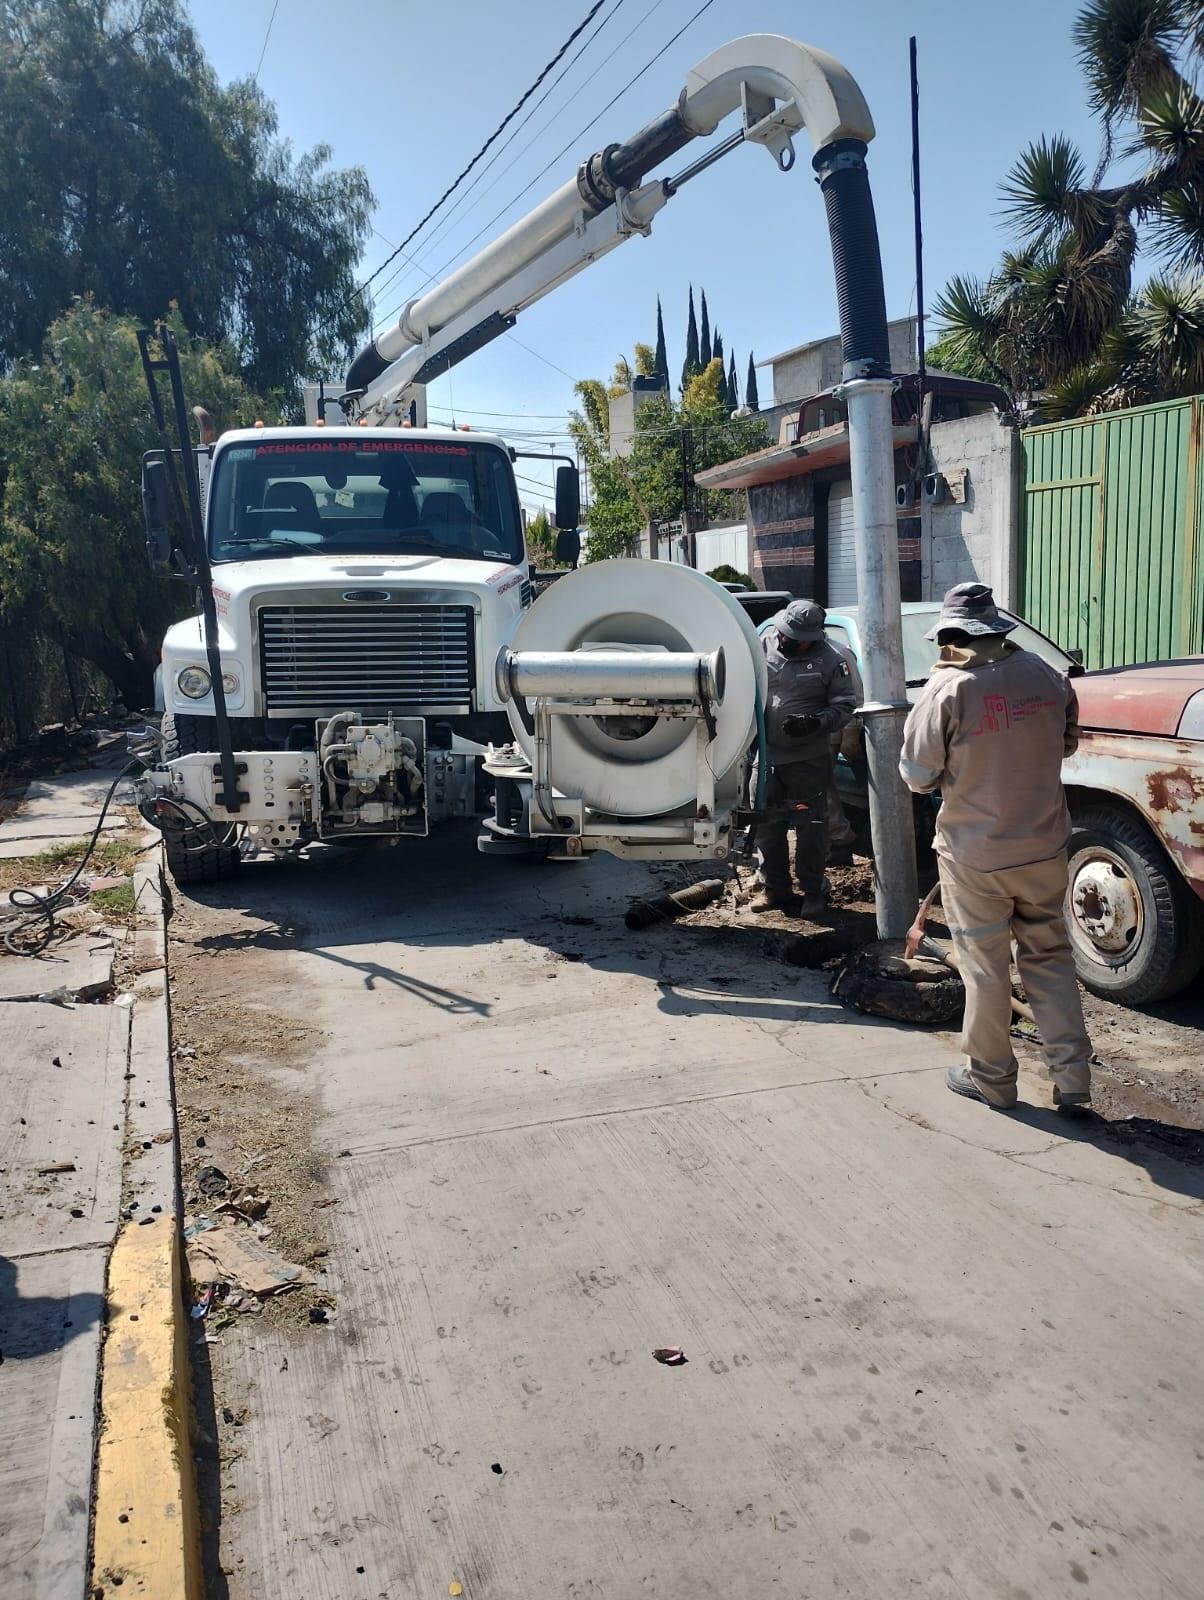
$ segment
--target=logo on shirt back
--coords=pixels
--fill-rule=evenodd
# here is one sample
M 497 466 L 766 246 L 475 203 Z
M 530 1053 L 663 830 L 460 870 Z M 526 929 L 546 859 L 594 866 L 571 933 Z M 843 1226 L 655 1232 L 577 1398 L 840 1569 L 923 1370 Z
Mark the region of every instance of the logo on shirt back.
M 1037 695 L 1011 700 L 1005 695 L 993 694 L 984 697 L 984 713 L 979 725 L 969 731 L 970 737 L 1010 730 L 1017 723 L 1028 719 L 1042 711 L 1056 708 L 1056 702 Z

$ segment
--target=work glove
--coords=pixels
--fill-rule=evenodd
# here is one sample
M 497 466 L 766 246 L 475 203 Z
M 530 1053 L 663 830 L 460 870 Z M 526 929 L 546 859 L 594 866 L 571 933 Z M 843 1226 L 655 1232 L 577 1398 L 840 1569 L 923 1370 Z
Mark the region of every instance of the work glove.
M 783 722 L 783 729 L 787 736 L 797 738 L 804 738 L 819 733 L 822 727 L 821 719 L 816 713 L 788 715 Z

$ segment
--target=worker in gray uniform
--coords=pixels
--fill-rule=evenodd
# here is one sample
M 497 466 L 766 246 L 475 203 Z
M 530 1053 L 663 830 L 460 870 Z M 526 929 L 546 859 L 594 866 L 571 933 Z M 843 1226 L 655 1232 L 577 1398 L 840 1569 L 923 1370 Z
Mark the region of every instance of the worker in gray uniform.
M 824 869 L 827 853 L 827 798 L 831 769 L 830 738 L 847 724 L 859 702 L 846 661 L 825 637 L 825 609 L 814 601 L 798 599 L 776 614 L 762 641 L 769 673 L 766 721 L 769 767 L 765 798 L 766 808 L 776 816 L 758 827 L 760 893 L 752 908 L 759 911 L 782 910 L 812 916 L 826 904 Z M 788 835 L 792 825 L 796 828 L 795 870 L 802 897 L 801 904 L 791 884 Z
M 965 1060 L 945 1074 L 948 1088 L 1002 1110 L 1016 1106 L 1018 1066 L 1010 1041 L 1012 950 L 1040 1034 L 1055 1105 L 1067 1109 L 1090 1105 L 1090 1049 L 1065 919 L 1070 819 L 1061 779 L 1061 762 L 1077 745 L 1077 699 L 1068 677 L 1033 653 L 1014 646 L 1007 637 L 1017 624 L 997 611 L 990 587 L 971 581 L 947 591 L 936 627 L 926 636 L 939 644 L 939 658 L 906 723 L 899 772 L 913 792 L 942 794 L 935 839 L 944 912 L 966 993 L 962 1043 Z
M 836 762 L 842 754 L 854 766 L 862 761 L 862 726 L 859 718 L 854 717 L 850 722 L 830 736 L 831 766 L 827 798 L 828 864 L 832 866 L 853 865 L 853 846 L 856 841 L 856 834 L 843 805 L 836 779 Z M 846 663 L 856 704 L 860 706 L 864 698 L 864 690 L 853 651 L 829 637 L 828 641 Z

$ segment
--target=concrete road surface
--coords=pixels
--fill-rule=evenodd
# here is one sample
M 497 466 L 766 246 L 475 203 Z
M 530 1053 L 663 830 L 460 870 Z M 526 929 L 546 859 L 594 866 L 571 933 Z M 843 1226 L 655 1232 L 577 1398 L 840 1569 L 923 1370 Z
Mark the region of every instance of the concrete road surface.
M 242 1600 L 423 1600 L 462 1591 L 469 1600 L 731 1600 L 738 1596 L 1035 1600 L 1199 1597 L 1204 1563 L 1204 1374 L 1201 1369 L 1201 1171 L 1151 1142 L 1060 1122 L 1035 1078 L 1017 1115 L 999 1115 L 944 1090 L 947 1039 L 859 1019 L 830 1001 L 824 977 L 767 961 L 755 928 L 623 930 L 621 911 L 648 873 L 616 862 L 536 867 L 476 858 L 469 834 L 448 833 L 402 853 L 252 866 L 237 887 L 203 892 L 194 978 L 214 994 L 304 1016 L 317 1030 L 303 1079 L 317 1098 L 337 1317 L 325 1328 L 243 1318 L 214 1347 L 216 1403 L 248 1407 L 222 1436 L 228 1458 L 216 1593 Z M 659 1366 L 653 1348 L 682 1345 L 687 1365 Z

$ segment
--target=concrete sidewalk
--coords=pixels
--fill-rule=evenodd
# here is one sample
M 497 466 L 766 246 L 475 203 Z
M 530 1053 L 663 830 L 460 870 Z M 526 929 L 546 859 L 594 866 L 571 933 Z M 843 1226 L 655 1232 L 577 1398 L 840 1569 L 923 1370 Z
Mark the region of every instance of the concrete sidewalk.
M 19 957 L 0 951 L 0 1354 L 0 1562 L 5 1600 L 81 1600 L 89 1588 L 89 1531 L 99 1428 L 98 1395 L 102 1343 L 107 1319 L 106 1278 L 120 1223 L 134 996 L 113 994 L 116 931 L 81 931 L 65 937 L 64 926 L 42 955 Z M 8 862 L 90 835 L 125 750 L 100 751 L 96 767 L 31 785 L 22 806 L 0 826 L 0 858 Z M 150 1132 L 153 1149 L 166 1152 L 173 1173 L 171 1106 L 155 1105 L 160 1120 Z M 167 1082 L 166 1033 L 158 1047 L 158 1081 Z M 137 1092 L 149 1098 L 149 1075 L 139 1068 Z M 34 885 L 47 871 L 32 867 L 26 884 Z M 159 1205 L 162 1236 L 167 1230 L 166 1205 Z M 127 828 L 123 818 L 110 818 L 114 832 Z
M 118 1228 L 130 1011 L 127 1006 L 102 1004 L 56 1005 L 10 1000 L 0 1004 L 0 1266 L 0 1440 L 0 1563 L 7 1600 L 44 1600 L 83 1596 L 86 1586 L 97 1389 L 107 1258 Z

